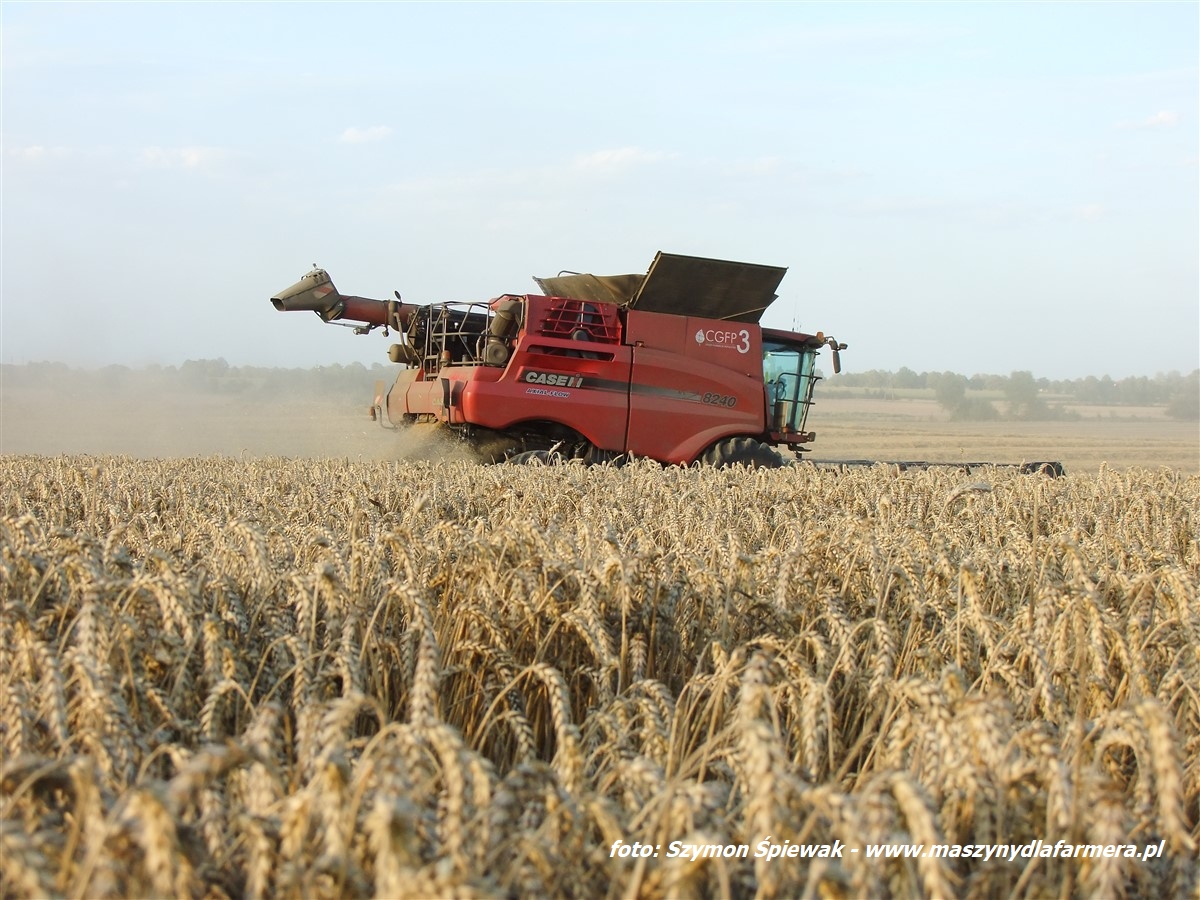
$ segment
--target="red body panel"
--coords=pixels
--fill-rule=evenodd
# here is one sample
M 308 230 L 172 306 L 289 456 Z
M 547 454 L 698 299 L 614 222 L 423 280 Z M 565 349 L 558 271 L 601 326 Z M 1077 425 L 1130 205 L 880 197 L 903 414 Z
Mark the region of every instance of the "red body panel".
M 714 441 L 733 435 L 762 433 L 765 421 L 765 397 L 762 376 L 760 327 L 753 325 L 630 310 L 626 320 L 626 340 L 633 345 L 633 366 L 627 451 L 674 463 L 689 463 Z
M 599 449 L 623 451 L 628 422 L 630 355 L 629 347 L 615 346 L 610 360 L 580 359 L 545 351 L 555 349 L 547 339 L 524 337 L 499 380 L 490 383 L 481 379 L 477 369 L 475 378 L 463 387 L 462 406 L 466 421 L 497 430 L 506 430 L 523 422 L 552 421 L 573 428 Z M 534 353 L 521 344 L 532 343 L 544 349 Z

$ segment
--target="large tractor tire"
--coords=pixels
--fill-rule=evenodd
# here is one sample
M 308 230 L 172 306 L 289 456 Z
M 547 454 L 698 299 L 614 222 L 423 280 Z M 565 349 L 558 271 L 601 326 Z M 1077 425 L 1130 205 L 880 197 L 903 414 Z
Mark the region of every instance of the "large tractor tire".
M 784 459 L 780 453 L 769 445 L 748 437 L 736 437 L 720 441 L 707 450 L 698 460 L 702 464 L 722 468 L 740 464 L 750 468 L 779 468 L 785 465 Z
M 522 452 L 514 455 L 508 459 L 508 463 L 516 465 L 559 465 L 564 461 L 560 453 L 543 450 L 535 450 Z
M 1065 470 L 1061 462 L 1041 461 L 1023 463 L 1020 467 L 1021 474 L 1039 474 L 1054 478 L 1065 475 Z

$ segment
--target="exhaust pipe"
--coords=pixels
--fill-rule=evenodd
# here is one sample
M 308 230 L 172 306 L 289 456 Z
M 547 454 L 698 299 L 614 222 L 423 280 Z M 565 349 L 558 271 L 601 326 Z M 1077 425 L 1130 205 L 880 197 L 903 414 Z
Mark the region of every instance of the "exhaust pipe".
M 365 323 L 371 326 L 391 327 L 403 332 L 407 330 L 410 318 L 417 307 L 396 301 L 385 301 L 339 294 L 326 270 L 315 268 L 297 282 L 270 298 L 275 309 L 282 312 L 301 311 L 314 311 L 325 323 L 344 319 Z

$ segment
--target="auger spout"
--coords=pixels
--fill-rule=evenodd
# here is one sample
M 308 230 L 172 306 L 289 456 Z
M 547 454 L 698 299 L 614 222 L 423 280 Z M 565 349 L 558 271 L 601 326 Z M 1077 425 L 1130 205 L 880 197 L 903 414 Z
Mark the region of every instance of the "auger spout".
M 270 298 L 277 311 L 313 311 L 325 322 L 344 320 L 363 323 L 370 327 L 390 327 L 402 332 L 407 330 L 410 318 L 417 307 L 397 301 L 386 301 L 340 294 L 325 270 L 314 268 L 297 282 Z

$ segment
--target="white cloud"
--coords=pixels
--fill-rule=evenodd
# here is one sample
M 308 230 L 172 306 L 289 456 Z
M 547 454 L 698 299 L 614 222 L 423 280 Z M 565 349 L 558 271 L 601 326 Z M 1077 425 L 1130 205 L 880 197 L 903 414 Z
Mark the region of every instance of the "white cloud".
M 210 167 L 227 156 L 227 152 L 221 148 L 207 147 L 193 147 L 165 148 L 154 146 L 142 149 L 140 158 L 143 163 L 156 168 L 199 170 Z
M 1079 216 L 1085 219 L 1099 219 L 1103 217 L 1106 211 L 1104 205 L 1097 203 L 1091 203 L 1080 206 L 1077 211 Z
M 1125 130 L 1131 130 L 1152 129 L 1177 126 L 1179 119 L 1179 114 L 1172 110 L 1162 110 L 1140 121 L 1128 121 L 1118 123 L 1117 128 Z
M 412 194 L 435 195 L 450 195 L 454 194 L 469 195 L 488 188 L 521 186 L 536 183 L 537 179 L 534 174 L 525 170 L 516 170 L 507 172 L 496 170 L 484 170 L 478 172 L 462 173 L 446 176 L 416 176 L 394 182 L 387 186 L 388 190 Z
M 597 151 L 577 157 L 574 163 L 576 168 L 594 170 L 608 170 L 635 165 L 653 163 L 677 157 L 677 154 L 647 151 L 634 147 L 624 147 Z
M 48 147 L 41 145 L 29 145 L 31 146 L 9 148 L 7 152 L 8 156 L 16 159 L 34 162 L 50 159 L 61 159 L 67 157 L 71 151 L 64 147 Z
M 376 125 L 364 128 L 354 127 L 349 127 L 343 131 L 339 138 L 341 143 L 364 143 L 383 139 L 392 133 L 392 128 L 382 125 Z

